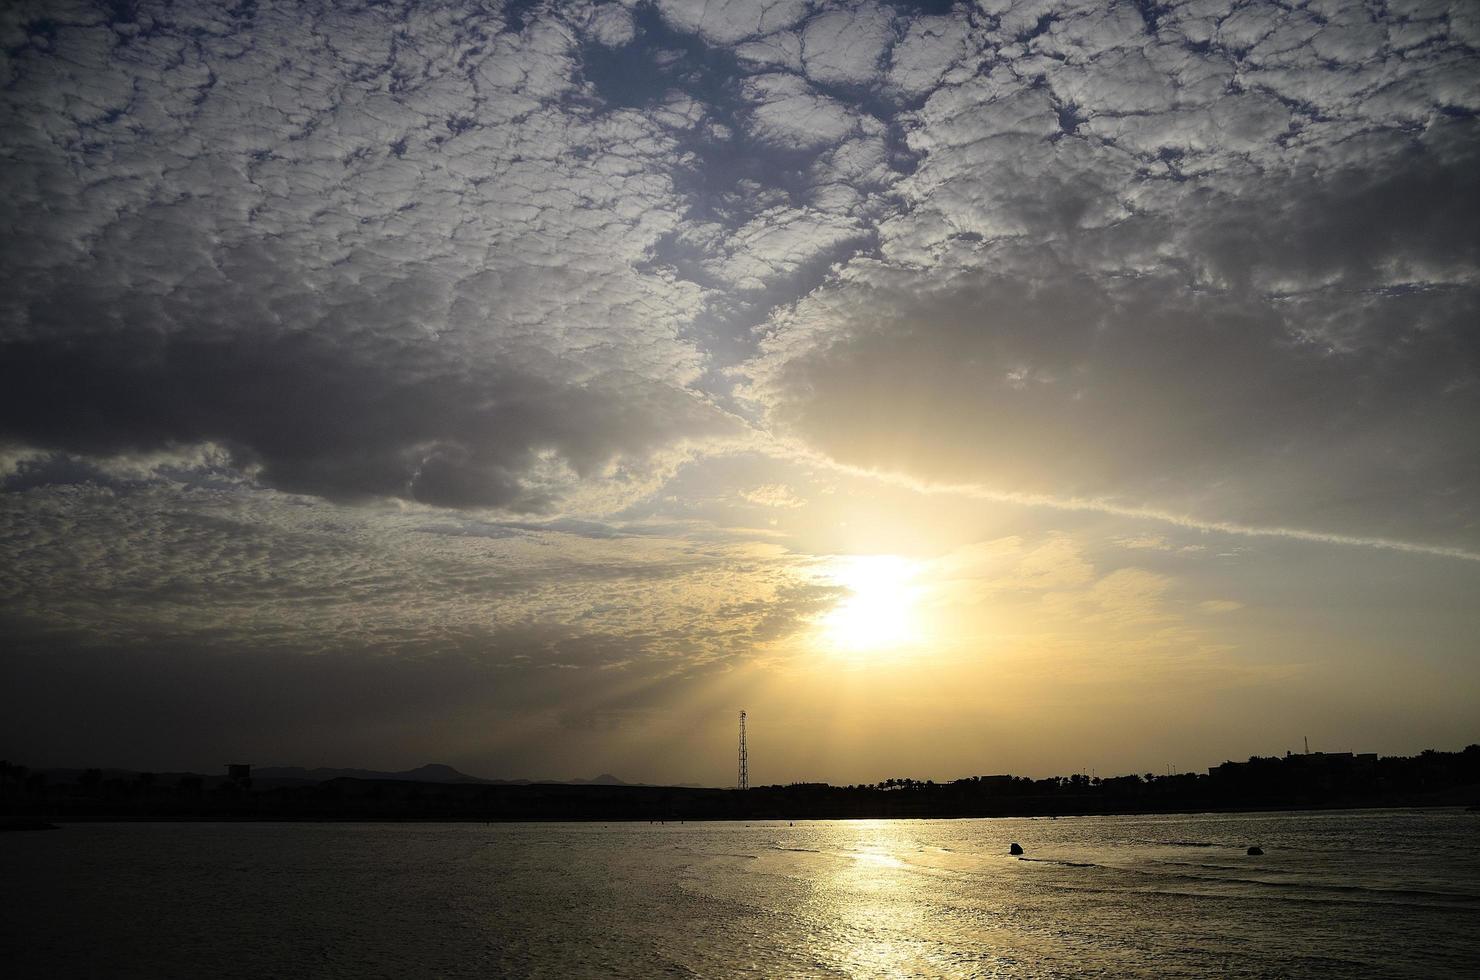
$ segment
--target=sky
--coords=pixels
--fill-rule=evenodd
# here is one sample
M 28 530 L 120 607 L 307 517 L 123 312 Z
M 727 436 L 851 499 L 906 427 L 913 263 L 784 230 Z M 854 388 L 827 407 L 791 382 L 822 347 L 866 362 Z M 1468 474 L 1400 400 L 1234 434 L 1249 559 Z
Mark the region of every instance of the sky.
M 31 765 L 217 770 L 226 762 L 406 768 L 435 760 L 484 776 L 733 784 L 737 711 L 748 710 L 751 783 L 1185 770 L 1300 748 L 1408 753 L 1480 740 L 1480 7 L 1472 2 L 839 2 L 808 0 L 20 3 L 0 12 L 0 726 L 0 753 Z

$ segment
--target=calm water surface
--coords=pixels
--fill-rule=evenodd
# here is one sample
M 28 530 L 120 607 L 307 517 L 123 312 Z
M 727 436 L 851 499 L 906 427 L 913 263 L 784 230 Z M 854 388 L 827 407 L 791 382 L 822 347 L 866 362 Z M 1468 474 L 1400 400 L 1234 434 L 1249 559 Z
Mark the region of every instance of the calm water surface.
M 1036 819 L 645 824 L 73 824 L 54 832 L 5 834 L 0 839 L 0 958 L 13 977 L 799 976 L 864 977 L 1480 976 L 1480 815 L 1455 811 L 1356 811 L 1352 812 Z M 1026 860 L 1006 855 L 1013 840 L 1025 846 Z M 1267 852 L 1252 859 L 1243 850 L 1256 842 Z

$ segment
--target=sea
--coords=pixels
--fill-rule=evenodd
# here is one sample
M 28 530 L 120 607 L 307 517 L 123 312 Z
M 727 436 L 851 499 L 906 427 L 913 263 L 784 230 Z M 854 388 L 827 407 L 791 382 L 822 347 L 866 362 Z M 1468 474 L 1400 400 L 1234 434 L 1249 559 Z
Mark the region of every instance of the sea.
M 611 823 L 70 823 L 58 830 L 0 834 L 0 967 L 9 978 L 716 977 L 1414 977 L 1480 977 L 1480 814 L 1456 810 L 1364 810 L 1360 811 L 940 820 Z

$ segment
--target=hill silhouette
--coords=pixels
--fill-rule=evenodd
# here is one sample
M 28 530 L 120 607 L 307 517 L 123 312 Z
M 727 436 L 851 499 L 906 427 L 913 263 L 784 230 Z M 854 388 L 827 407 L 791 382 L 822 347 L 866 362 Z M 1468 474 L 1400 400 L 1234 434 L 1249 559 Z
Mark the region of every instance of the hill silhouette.
M 1425 751 L 1414 757 L 1379 757 L 1375 754 L 1311 753 L 1225 763 L 1201 773 L 1146 774 L 1099 778 L 1082 774 L 1037 779 L 1007 775 L 972 776 L 944 783 L 897 777 L 866 785 L 834 786 L 822 783 L 756 786 L 748 790 L 625 784 L 609 773 L 581 781 L 487 780 L 439 763 L 401 772 L 273 767 L 214 776 L 92 769 L 31 771 L 26 766 L 0 762 L 0 816 L 55 819 L 224 820 L 620 820 L 968 817 L 1412 806 L 1474 806 L 1480 802 L 1480 747 L 1478 743 L 1458 752 Z
M 438 763 L 430 763 L 410 770 L 398 771 L 385 771 L 356 768 L 317 767 L 312 769 L 296 766 L 262 766 L 253 768 L 251 777 L 258 782 L 277 784 L 293 782 L 320 783 L 335 779 L 380 780 L 443 784 L 519 785 L 529 785 L 546 783 L 569 785 L 604 785 L 615 786 L 632 785 L 607 772 L 588 780 L 579 778 L 566 780 L 531 778 L 502 779 L 481 777 L 465 773 L 449 765 Z
M 488 779 L 464 773 L 446 764 L 431 763 L 410 770 L 398 771 L 383 771 L 355 768 L 341 768 L 319 767 L 311 769 L 295 766 L 272 766 L 258 767 L 253 770 L 253 777 L 260 780 L 298 780 L 316 783 L 338 778 L 377 780 L 396 780 L 409 782 L 494 784 L 505 781 Z

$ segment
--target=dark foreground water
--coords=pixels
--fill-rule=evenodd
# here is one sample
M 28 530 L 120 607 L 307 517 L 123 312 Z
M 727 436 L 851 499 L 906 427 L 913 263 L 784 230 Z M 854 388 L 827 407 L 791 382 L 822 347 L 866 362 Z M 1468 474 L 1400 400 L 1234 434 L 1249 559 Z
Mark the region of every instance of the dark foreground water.
M 1281 814 L 728 824 L 72 824 L 56 832 L 0 834 L 0 968 L 10 977 L 807 976 L 1104 977 L 1480 976 L 1480 815 L 1456 811 L 1361 811 Z M 1025 861 L 1006 855 L 1013 840 L 1027 848 Z M 1262 845 L 1264 857 L 1245 856 L 1249 844 Z

